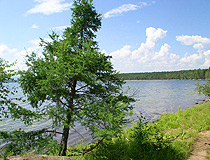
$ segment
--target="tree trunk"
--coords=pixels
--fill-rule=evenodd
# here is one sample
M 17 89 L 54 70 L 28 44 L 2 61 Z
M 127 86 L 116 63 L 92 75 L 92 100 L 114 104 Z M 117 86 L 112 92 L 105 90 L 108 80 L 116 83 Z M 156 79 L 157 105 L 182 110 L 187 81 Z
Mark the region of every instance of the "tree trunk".
M 61 150 L 60 155 L 65 156 L 66 156 L 66 154 L 68 143 L 69 133 L 70 129 L 70 125 L 72 118 L 71 112 L 69 110 L 71 109 L 68 109 L 67 114 L 67 118 L 65 123 L 64 121 L 63 133 L 61 141 Z
M 71 93 L 72 98 L 70 99 L 69 106 L 67 110 L 67 114 L 66 121 L 64 124 L 63 131 L 63 133 L 61 141 L 61 148 L 62 146 L 61 150 L 60 155 L 65 156 L 66 156 L 67 147 L 69 134 L 70 126 L 70 125 L 72 118 L 74 109 L 73 105 L 74 107 L 74 98 L 76 91 L 77 80 L 74 80 L 73 83 L 73 88 L 72 86 L 71 90 L 72 88 Z
M 66 154 L 68 142 L 70 128 L 70 124 L 72 119 L 72 114 L 71 116 L 72 112 L 71 114 L 70 109 L 67 110 L 67 115 L 65 123 L 64 121 L 63 133 L 61 141 L 61 150 L 60 155 L 65 156 L 66 156 Z
M 61 140 L 61 146 L 62 146 L 61 150 L 60 155 L 65 156 L 66 156 L 67 146 L 68 141 L 69 133 L 70 128 L 65 126 L 64 124 L 62 139 Z

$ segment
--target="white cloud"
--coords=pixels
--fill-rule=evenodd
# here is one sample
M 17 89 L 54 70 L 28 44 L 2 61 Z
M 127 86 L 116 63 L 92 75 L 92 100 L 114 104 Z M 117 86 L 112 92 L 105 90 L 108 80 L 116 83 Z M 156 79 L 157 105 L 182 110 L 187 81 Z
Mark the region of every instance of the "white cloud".
M 34 29 L 38 29 L 40 27 L 38 25 L 34 24 L 33 24 L 31 28 Z
M 183 36 L 178 36 L 177 35 L 176 40 L 181 42 L 184 45 L 193 45 L 193 48 L 199 51 L 200 52 L 204 51 L 206 47 L 210 47 L 210 39 L 208 38 L 196 35 L 191 36 L 187 35 L 181 35 Z
M 31 14 L 40 13 L 45 15 L 49 15 L 55 13 L 57 13 L 70 9 L 70 8 L 72 5 L 72 3 L 61 3 L 65 1 L 66 0 L 35 0 L 33 1 L 39 3 L 33 8 L 27 11 L 27 14 Z
M 130 48 L 132 47 L 128 45 L 125 45 L 124 47 L 119 50 L 115 51 L 110 54 L 110 56 L 115 57 L 115 59 L 122 59 L 128 57 L 131 53 Z
M 180 65 L 183 67 L 198 68 L 200 68 L 205 62 L 205 58 L 203 54 L 201 53 L 199 54 L 194 54 L 184 57 L 180 59 Z
M 179 41 L 184 45 L 189 45 L 196 50 L 192 53 L 187 53 L 183 56 L 179 56 L 178 54 L 171 52 L 172 46 L 167 43 L 163 43 L 161 46 L 158 42 L 160 39 L 164 39 L 167 35 L 167 30 L 159 28 L 150 27 L 146 29 L 146 38 L 144 43 L 143 41 L 137 49 L 131 49 L 134 48 L 130 45 L 126 45 L 119 49 L 111 53 L 108 53 L 104 50 L 101 51 L 107 55 L 113 56 L 111 60 L 115 68 L 116 69 L 121 72 L 132 72 L 155 71 L 165 71 L 185 69 L 206 68 L 210 67 L 210 51 L 206 48 L 210 46 L 209 38 L 198 36 L 191 36 L 187 35 L 183 36 L 176 36 L 177 41 Z M 28 49 L 22 50 L 12 49 L 5 45 L 4 44 L 0 45 L 0 53 L 1 57 L 12 62 L 11 60 L 17 59 L 18 64 L 17 66 L 21 69 L 27 68 L 24 64 L 24 56 L 34 51 L 39 54 L 41 53 L 42 49 L 39 45 L 40 41 L 39 39 L 35 39 L 30 41 L 31 47 L 27 48 Z M 50 41 L 50 39 L 46 38 L 45 41 Z
M 11 49 L 7 46 L 3 44 L 1 45 L 0 46 L 0 55 L 3 56 L 4 55 L 5 56 L 13 53 L 17 51 L 17 49 Z
M 34 46 L 38 47 L 40 43 L 40 39 L 34 39 L 32 40 L 31 40 L 28 42 Z
M 160 28 L 156 29 L 154 27 L 150 27 L 146 29 L 146 31 L 147 41 L 156 42 L 156 41 L 165 37 L 166 37 L 166 35 L 167 31 L 164 31 L 164 30 Z
M 115 69 L 121 72 L 132 72 L 155 71 L 167 71 L 174 70 L 189 69 L 202 68 L 206 68 L 210 66 L 210 50 L 207 50 L 206 47 L 210 46 L 210 39 L 199 36 L 176 36 L 177 41 L 179 41 L 184 45 L 191 45 L 195 49 L 197 53 L 186 53 L 182 58 L 177 54 L 170 51 L 171 47 L 169 44 L 165 43 L 158 49 L 156 44 L 158 40 L 162 39 L 166 37 L 167 31 L 160 28 L 157 29 L 152 27 L 146 28 L 146 34 L 147 38 L 143 44 L 142 42 L 138 49 L 132 50 L 132 46 L 126 45 L 120 49 L 109 54 L 113 57 L 112 59 Z
M 210 45 L 210 39 L 208 38 L 206 38 L 201 36 L 195 35 L 197 36 L 192 35 L 194 36 L 185 35 L 181 35 L 183 36 L 178 36 L 177 35 L 176 40 L 181 42 L 185 45 L 201 44 Z
M 23 60 L 25 56 L 31 54 L 32 52 L 36 52 L 37 50 L 36 51 L 37 47 L 35 46 L 31 47 L 30 47 L 26 49 L 20 51 L 15 54 L 16 58 L 19 59 Z
M 16 61 L 17 60 L 15 54 L 19 53 L 18 52 L 18 49 L 13 49 L 15 48 L 11 49 L 7 46 L 8 45 L 2 44 L 0 46 L 0 56 L 1 58 L 7 60 L 5 61 L 9 61 L 9 63 L 12 63 Z M 11 67 L 14 69 L 15 69 L 15 67 Z
M 68 26 L 59 26 L 51 28 L 52 30 L 57 31 L 62 31 L 68 27 L 70 27 L 70 25 L 66 25 Z
M 107 18 L 118 16 L 122 14 L 123 13 L 139 9 L 139 8 L 149 5 L 145 2 L 140 2 L 139 5 L 131 4 L 124 4 L 121 6 L 117 8 L 113 9 L 109 11 L 104 14 L 104 17 Z
M 33 48 L 41 48 L 40 45 L 41 40 L 39 39 L 33 39 L 28 42 L 33 45 Z M 52 42 L 52 39 L 50 38 L 43 38 L 44 41 L 48 42 Z
M 204 62 L 203 67 L 209 67 L 210 65 L 210 50 L 204 52 L 205 60 L 205 64 Z
M 133 60 L 141 58 L 140 59 L 140 61 L 144 61 L 148 59 L 150 60 L 151 59 L 151 55 L 154 49 L 156 41 L 165 37 L 167 32 L 167 31 L 164 30 L 160 28 L 156 29 L 152 27 L 150 27 L 146 29 L 146 34 L 147 38 L 145 43 L 141 43 L 140 47 L 136 50 L 133 51 L 131 57 Z
M 181 42 L 184 45 L 190 45 L 195 49 L 196 49 L 198 53 L 190 54 L 192 55 L 187 54 L 182 58 L 180 59 L 180 63 L 181 65 L 186 67 L 187 66 L 194 68 L 198 68 L 209 67 L 210 63 L 210 50 L 205 49 L 209 47 L 210 47 L 210 39 L 208 38 L 196 35 L 188 36 L 190 35 L 181 35 L 183 36 L 178 36 L 177 35 L 176 40 Z
M 178 55 L 171 53 L 170 52 L 170 47 L 171 46 L 166 43 L 162 45 L 159 51 L 156 51 L 156 43 L 159 39 L 163 39 L 166 35 L 167 31 L 160 28 L 157 29 L 152 27 L 150 27 L 146 29 L 146 34 L 147 38 L 145 43 L 141 43 L 140 47 L 137 49 L 132 51 L 131 49 L 132 47 L 128 45 L 126 45 L 122 48 L 109 54 L 113 57 L 112 61 L 116 69 L 122 72 L 137 72 L 141 70 L 142 71 L 160 70 L 165 66 L 171 67 L 171 64 L 177 64 L 179 57 Z
M 37 53 L 39 55 L 37 56 L 42 56 L 42 47 L 40 47 L 40 39 L 32 39 L 34 40 L 30 40 L 29 42 L 31 45 L 32 46 L 25 49 L 17 51 L 14 55 L 15 59 L 17 60 L 17 64 L 16 67 L 21 70 L 23 70 L 27 68 L 27 66 L 25 64 L 25 56 L 31 54 L 33 52 Z M 45 41 L 49 42 L 53 41 L 49 38 L 44 38 Z
M 42 54 L 41 55 L 42 50 L 42 46 L 41 48 L 39 44 L 40 43 L 40 39 L 34 39 L 29 41 L 29 42 L 31 45 L 31 46 L 22 50 L 14 49 L 10 49 L 7 45 L 3 44 L 0 45 L 0 57 L 10 62 L 11 63 L 16 61 L 17 62 L 14 68 L 14 69 L 18 69 L 23 70 L 21 69 L 25 69 L 28 67 L 25 64 L 25 56 L 32 53 L 33 52 L 37 53 L 40 57 Z M 44 40 L 49 42 L 52 40 L 49 38 L 44 38 Z

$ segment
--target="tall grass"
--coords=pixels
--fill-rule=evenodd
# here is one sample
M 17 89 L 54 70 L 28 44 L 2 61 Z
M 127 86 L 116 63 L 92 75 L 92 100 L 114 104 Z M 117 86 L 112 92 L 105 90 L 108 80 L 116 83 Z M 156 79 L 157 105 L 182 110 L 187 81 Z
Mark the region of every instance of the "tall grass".
M 193 148 L 193 144 L 199 136 L 199 132 L 207 130 L 210 130 L 210 102 L 192 107 L 186 110 L 181 110 L 179 109 L 177 113 L 171 113 L 162 115 L 157 121 L 150 123 L 143 123 L 145 118 L 141 116 L 137 122 L 130 128 L 125 129 L 122 133 L 115 137 L 108 137 L 99 145 L 91 151 L 83 155 L 82 153 L 86 152 L 89 148 L 93 148 L 96 144 L 83 145 L 79 145 L 73 148 L 68 148 L 67 154 L 76 160 L 183 160 L 188 158 Z M 55 151 L 55 145 L 53 145 L 51 150 L 45 154 L 52 155 L 58 155 L 58 152 Z
M 105 140 L 95 149 L 89 153 L 85 155 L 81 156 L 75 156 L 74 159 L 95 160 L 135 160 L 180 160 L 187 159 L 190 155 L 194 141 L 198 138 L 200 131 L 209 130 L 210 128 L 210 104 L 209 102 L 184 110 L 180 110 L 176 113 L 171 113 L 162 115 L 159 120 L 152 123 L 147 123 L 143 124 L 143 117 L 140 117 L 138 122 L 130 128 L 124 130 L 122 134 Z M 89 146 L 82 145 L 75 150 L 80 151 Z

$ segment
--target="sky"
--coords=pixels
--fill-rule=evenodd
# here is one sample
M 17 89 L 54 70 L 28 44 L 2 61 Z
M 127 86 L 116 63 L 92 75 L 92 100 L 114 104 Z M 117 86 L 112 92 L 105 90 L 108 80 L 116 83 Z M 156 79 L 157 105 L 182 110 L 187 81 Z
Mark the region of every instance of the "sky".
M 115 69 L 121 73 L 136 72 L 171 71 L 204 68 L 210 68 L 210 0 L 93 0 L 93 3 L 98 13 L 102 13 L 102 28 L 96 33 L 100 51 L 108 55 L 113 56 L 111 60 Z M 16 68 L 21 69 L 26 69 L 25 62 L 25 56 L 33 51 L 38 53 L 42 51 L 39 45 L 39 38 L 49 39 L 48 35 L 54 31 L 61 35 L 65 28 L 70 26 L 71 14 L 72 0 L 0 0 L 0 57 L 10 62 L 17 61 Z

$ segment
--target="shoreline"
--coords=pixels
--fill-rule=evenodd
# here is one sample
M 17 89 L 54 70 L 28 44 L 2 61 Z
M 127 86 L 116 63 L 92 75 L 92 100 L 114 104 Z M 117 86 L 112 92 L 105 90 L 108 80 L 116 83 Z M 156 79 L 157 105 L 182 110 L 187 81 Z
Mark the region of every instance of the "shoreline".
M 199 80 L 195 79 L 190 80 L 192 79 L 151 79 L 149 80 L 123 80 L 126 81 L 208 81 L 208 79 L 197 79 Z

